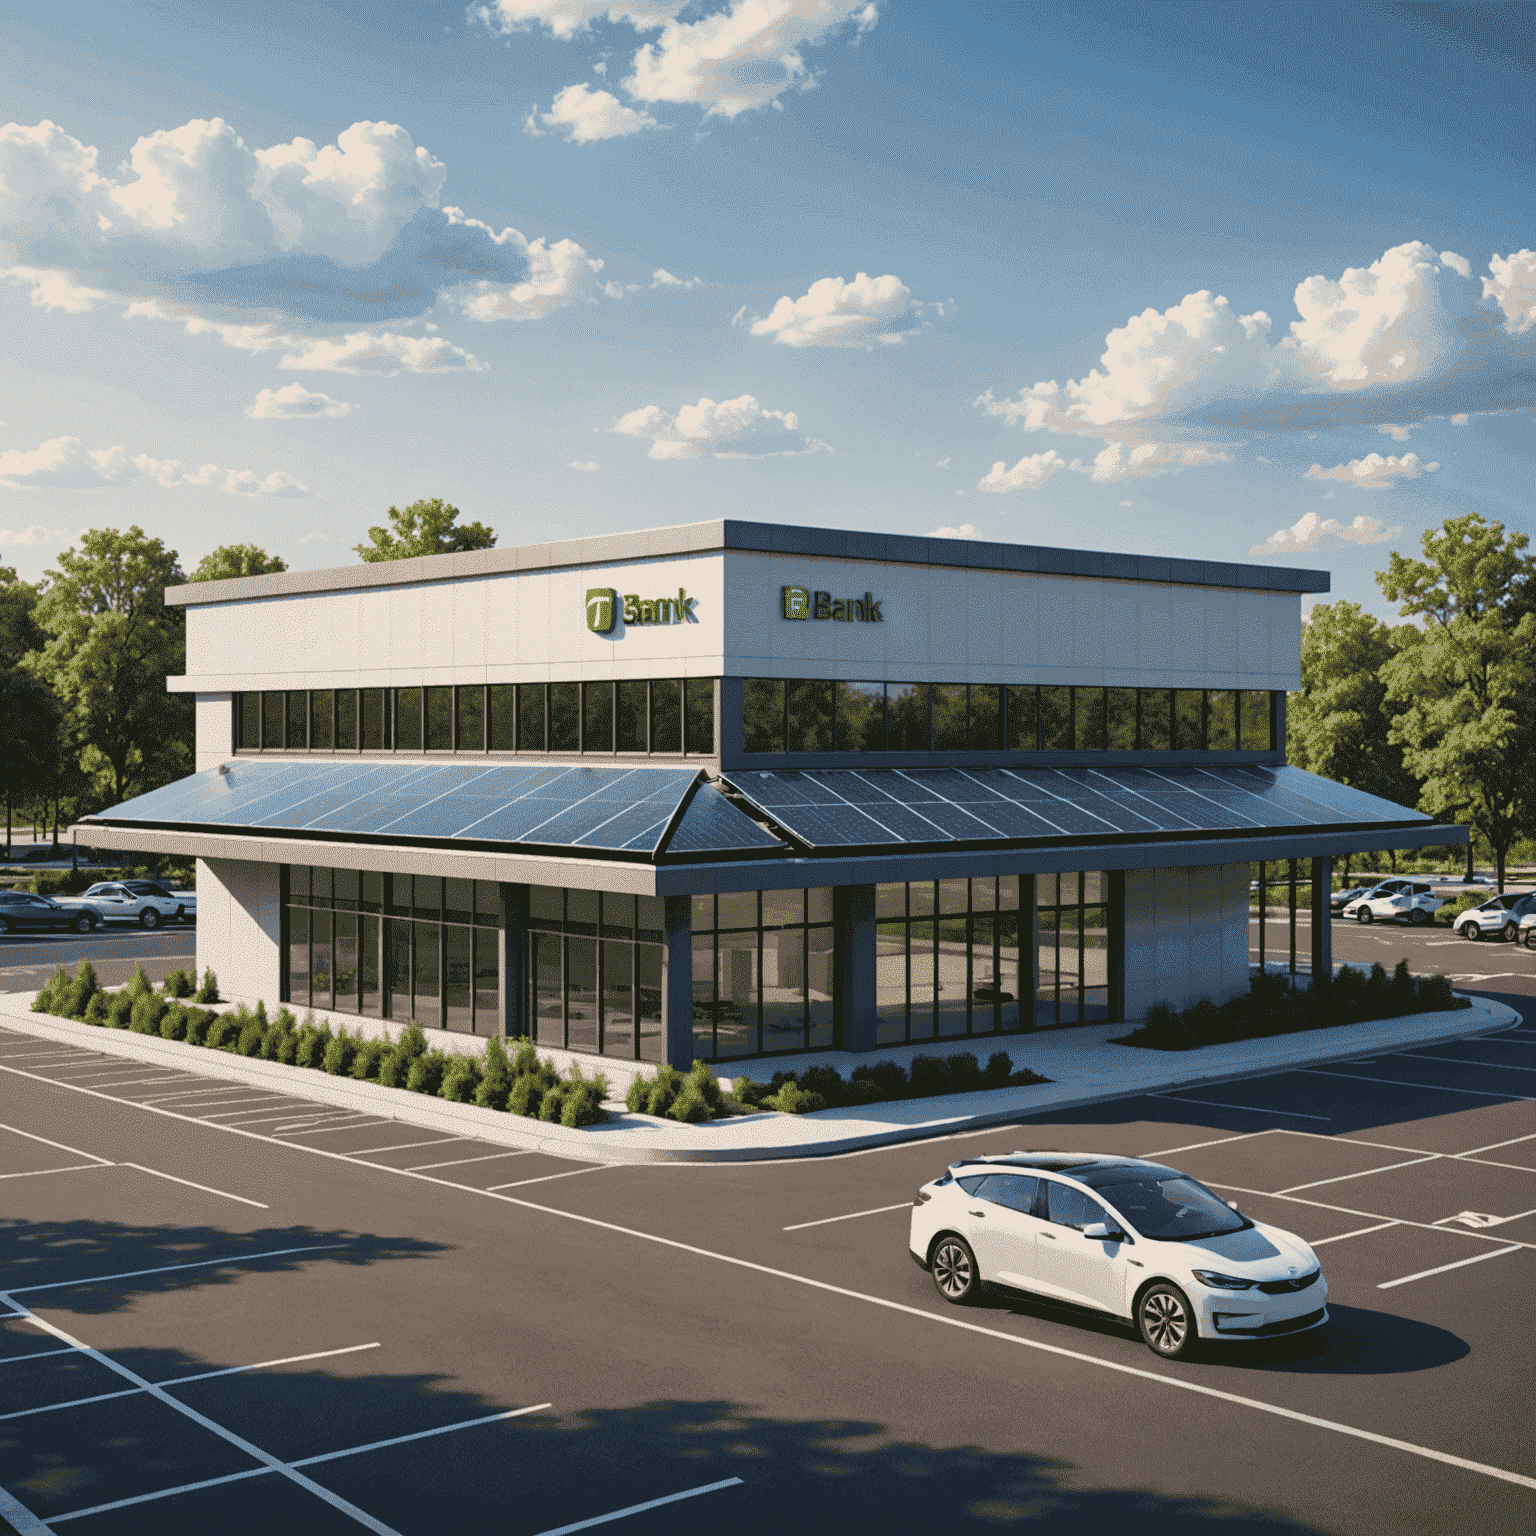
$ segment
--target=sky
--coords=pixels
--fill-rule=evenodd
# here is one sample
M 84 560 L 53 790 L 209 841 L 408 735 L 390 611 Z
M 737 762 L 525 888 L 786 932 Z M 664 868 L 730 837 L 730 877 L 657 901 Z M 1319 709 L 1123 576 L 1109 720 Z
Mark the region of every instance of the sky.
M 193 564 L 217 544 L 254 542 L 299 569 L 344 564 L 390 506 L 439 495 L 514 544 L 722 517 L 1324 568 L 1339 596 L 1391 617 L 1372 575 L 1448 517 L 1473 512 L 1536 533 L 1536 5 L 1451 3 L 919 4 L 903 0 L 490 0 L 485 4 L 11 4 L 0 27 L 0 560 L 35 581 L 86 528 L 140 526 Z

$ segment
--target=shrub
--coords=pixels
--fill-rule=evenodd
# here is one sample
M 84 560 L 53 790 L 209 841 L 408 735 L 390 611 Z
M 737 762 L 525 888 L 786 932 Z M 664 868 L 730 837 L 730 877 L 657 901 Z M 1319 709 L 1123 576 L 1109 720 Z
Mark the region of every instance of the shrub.
M 712 1118 L 711 1107 L 691 1075 L 685 1082 L 682 1090 L 674 1100 L 667 1111 L 668 1117 L 683 1123 L 700 1123 Z
M 219 1001 L 216 974 L 211 968 L 205 969 L 203 982 L 195 994 L 195 1001 L 206 1004 Z
M 977 1057 L 972 1052 L 960 1052 L 947 1057 L 950 1080 L 950 1091 L 956 1093 L 974 1091 L 984 1087 L 982 1074 Z
M 907 1094 L 909 1087 L 907 1071 L 898 1063 L 888 1060 L 876 1062 L 870 1070 L 871 1075 L 881 1092 L 881 1099 L 899 1099 Z
M 836 1068 L 829 1065 L 809 1067 L 799 1073 L 797 1079 L 799 1087 L 809 1093 L 819 1095 L 827 1105 L 840 1105 L 848 1098 L 847 1088 Z
M 918 1054 L 913 1057 L 910 1067 L 910 1086 L 913 1097 L 925 1097 L 943 1094 L 950 1091 L 950 1072 L 948 1063 L 938 1058 L 924 1054 Z
M 540 1077 L 532 1072 L 515 1076 L 508 1096 L 507 1109 L 510 1114 L 533 1118 L 539 1118 L 545 1086 Z
M 168 1040 L 181 1040 L 185 1038 L 188 1023 L 187 1012 L 179 1002 L 173 1000 L 167 1007 L 158 1027 L 158 1032 L 161 1037 Z
M 167 996 L 178 999 L 191 997 L 195 989 L 195 978 L 183 968 L 175 968 L 167 974 L 162 984 L 162 989 Z
M 770 1106 L 782 1112 L 794 1114 L 808 1113 L 824 1109 L 826 1105 L 820 1094 L 804 1091 L 797 1082 L 790 1080 L 781 1085 Z
M 516 1042 L 516 1048 L 511 1061 L 511 1072 L 514 1077 L 537 1074 L 540 1066 L 536 1049 L 529 1038 L 523 1037 Z
M 107 1004 L 107 1025 L 112 1028 L 123 1029 L 128 1027 L 134 1000 L 133 996 L 124 988 L 111 995 Z
M 475 1102 L 475 1094 L 481 1084 L 483 1074 L 479 1059 L 468 1055 L 456 1054 L 449 1059 L 439 1091 L 439 1096 L 451 1102 L 466 1103 Z
M 715 1070 L 709 1063 L 696 1059 L 688 1076 L 687 1082 L 697 1089 L 712 1113 L 720 1108 L 723 1096 Z M 573 1066 L 572 1075 L 579 1078 L 579 1069 Z
M 284 1006 L 263 1038 L 261 1054 L 265 1060 L 293 1062 L 296 1045 L 295 1016 Z
M 206 1037 L 213 1022 L 218 1018 L 217 1014 L 210 1010 L 192 1008 L 187 1010 L 184 1038 L 187 1043 L 197 1046 L 206 1045 Z
M 57 997 L 58 1011 L 65 1017 L 73 1019 L 83 1018 L 93 998 L 100 991 L 98 979 L 89 959 L 80 962 L 74 981 L 61 990 Z
M 564 1100 L 571 1086 L 567 1084 L 558 1082 L 545 1088 L 542 1096 L 538 1113 L 538 1119 L 545 1122 L 558 1122 L 564 1106 Z
M 349 1073 L 360 1042 L 342 1028 L 331 1039 L 326 1048 L 322 1064 L 323 1070 L 331 1075 L 345 1076 Z
M 440 1050 L 432 1050 L 412 1061 L 406 1081 L 406 1087 L 411 1091 L 436 1097 L 440 1092 L 445 1071 L 448 1064 L 448 1057 Z
M 681 1073 L 667 1063 L 658 1068 L 656 1077 L 648 1086 L 642 1111 L 654 1117 L 665 1117 L 682 1091 L 684 1079 Z
M 169 1005 L 169 1001 L 152 993 L 137 996 L 132 1005 L 129 1026 L 131 1031 L 143 1034 L 158 1034 L 161 1021 Z
M 745 1108 L 755 1108 L 761 1105 L 766 1091 L 760 1083 L 741 1075 L 733 1081 L 733 1096 Z M 626 1101 L 630 1108 L 635 1108 L 636 1087 L 640 1085 L 638 1078 L 636 1083 L 631 1086 L 629 1097 Z
M 607 1094 L 607 1081 L 600 1075 L 591 1079 L 578 1079 L 567 1086 L 563 1099 L 559 1123 L 567 1127 L 578 1128 L 599 1122 L 605 1117 L 601 1105 Z
M 56 965 L 53 975 L 50 980 L 39 992 L 30 1010 L 42 1013 L 56 1013 L 56 999 L 70 984 L 70 978 L 63 965 Z
M 393 1047 L 379 1060 L 378 1079 L 382 1086 L 403 1088 L 407 1086 L 411 1064 L 427 1052 L 426 1036 L 418 1022 L 412 1020 Z
M 331 1043 L 331 1033 L 328 1025 L 316 1025 L 310 1013 L 297 1033 L 294 1063 L 301 1068 L 320 1070 L 324 1068 L 325 1057 Z
M 204 1040 L 204 1045 L 210 1049 L 229 1049 L 237 1039 L 244 1021 L 236 1011 L 230 1011 L 217 1016 L 209 1027 Z
M 1012 1075 L 1011 1059 L 1007 1053 L 999 1051 L 990 1055 L 983 1072 L 983 1076 L 986 1086 L 992 1088 L 1004 1086 L 1009 1083 Z
M 108 1017 L 108 994 L 98 991 L 91 998 L 84 1015 L 84 1021 L 96 1025 L 106 1025 Z
M 269 1031 L 269 1026 L 263 1017 L 252 1015 L 241 1026 L 234 1048 L 235 1052 L 243 1057 L 256 1057 L 261 1055 L 265 1038 Z
M 382 1060 L 393 1049 L 388 1039 L 373 1039 L 359 1043 L 347 1074 L 360 1081 L 377 1080 Z
M 499 1036 L 492 1036 L 488 1041 L 482 1078 L 475 1091 L 473 1102 L 480 1106 L 500 1111 L 505 1110 L 512 1083 L 511 1066 Z
M 153 994 L 154 988 L 141 964 L 136 966 L 135 971 L 123 990 L 135 999 L 142 995 Z

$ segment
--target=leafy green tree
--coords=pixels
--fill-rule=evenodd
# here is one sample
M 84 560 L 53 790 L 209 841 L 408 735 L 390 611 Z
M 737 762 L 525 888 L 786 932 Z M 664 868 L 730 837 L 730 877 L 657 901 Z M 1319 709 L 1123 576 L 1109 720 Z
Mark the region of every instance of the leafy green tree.
M 460 510 L 438 498 L 418 500 L 402 510 L 392 506 L 388 511 L 390 528 L 375 526 L 368 530 L 371 543 L 355 546 L 356 551 L 366 563 L 426 555 L 459 552 L 493 548 L 497 537 L 491 529 L 477 522 L 457 526 Z
M 41 647 L 44 638 L 35 621 L 34 610 L 40 594 L 38 588 L 18 578 L 15 568 L 0 567 L 0 667 L 16 667 L 27 653 Z
M 192 713 L 188 697 L 166 692 L 166 677 L 184 671 L 185 649 L 183 610 L 164 605 L 164 589 L 184 580 L 177 555 L 134 525 L 125 533 L 110 529 L 82 533 L 78 548 L 63 552 L 35 612 L 48 640 L 31 668 L 59 696 L 70 735 L 81 746 L 81 764 L 93 776 L 98 797 L 113 805 L 188 771 L 191 758 Z
M 1536 822 L 1536 559 L 1524 553 L 1529 539 L 1473 512 L 1423 534 L 1423 561 L 1392 554 L 1390 568 L 1376 579 L 1404 616 L 1423 620 L 1423 627 L 1402 630 L 1398 653 L 1382 668 L 1388 703 L 1398 711 L 1388 735 L 1403 748 L 1405 766 L 1422 781 L 1420 808 L 1432 815 L 1466 816 L 1493 850 L 1501 891 L 1510 844 Z
M 254 544 L 219 546 L 203 557 L 187 579 L 193 582 L 242 577 L 280 572 L 288 569 L 286 562 L 279 557 L 270 555 Z
M 6 803 L 6 854 L 10 856 L 13 805 L 40 797 L 49 784 L 61 726 L 59 705 L 51 689 L 28 671 L 19 667 L 0 668 L 0 791 Z

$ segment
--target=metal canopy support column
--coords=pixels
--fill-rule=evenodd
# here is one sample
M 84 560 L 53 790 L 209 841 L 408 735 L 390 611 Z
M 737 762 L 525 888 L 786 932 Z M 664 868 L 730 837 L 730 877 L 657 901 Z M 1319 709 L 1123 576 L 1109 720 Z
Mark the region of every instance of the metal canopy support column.
M 503 1034 L 511 1040 L 533 1035 L 533 1020 L 526 1016 L 528 991 L 526 972 L 527 885 L 502 882 L 500 886 L 500 926 L 498 948 L 500 1007 Z
M 1297 971 L 1297 951 L 1296 938 L 1298 891 L 1297 884 L 1297 861 L 1292 859 L 1288 861 L 1289 952 L 1289 973 L 1294 977 Z
M 1107 896 L 1108 992 L 1109 1020 L 1118 1021 L 1125 1018 L 1125 871 L 1107 871 Z
M 667 1062 L 681 1070 L 689 1070 L 694 1058 L 692 960 L 692 899 L 688 896 L 668 896 L 665 900 L 665 936 L 663 960 L 663 1004 Z
M 1311 864 L 1312 895 L 1311 928 L 1312 975 L 1315 982 L 1318 977 L 1331 978 L 1332 972 L 1331 927 L 1331 908 L 1329 902 L 1331 891 L 1331 857 L 1313 857 Z
M 843 1050 L 860 1052 L 873 1050 L 876 1045 L 876 952 L 875 887 L 871 884 L 834 887 L 834 949 L 835 971 L 834 1024 L 836 1039 Z

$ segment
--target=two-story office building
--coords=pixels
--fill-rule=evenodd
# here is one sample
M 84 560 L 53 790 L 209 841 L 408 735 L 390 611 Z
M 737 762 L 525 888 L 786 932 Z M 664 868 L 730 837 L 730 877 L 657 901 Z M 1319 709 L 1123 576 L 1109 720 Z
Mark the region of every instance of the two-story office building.
M 199 859 L 198 965 L 215 968 L 225 994 L 473 1034 L 531 1035 L 539 1044 L 629 1061 L 729 1061 L 811 1049 L 865 1052 L 909 1041 L 989 1041 L 1031 1028 L 1143 1016 L 1153 1003 L 1229 998 L 1249 983 L 1249 861 L 1311 860 L 1314 879 L 1344 850 L 1447 843 L 1466 833 L 1285 765 L 1285 695 L 1299 684 L 1300 596 L 1329 589 L 1323 572 L 720 521 L 603 538 L 185 585 L 166 595 L 187 610 L 187 674 L 170 685 L 196 695 L 197 773 L 82 823 L 84 842 Z M 1313 955 L 1327 963 L 1327 912 L 1313 911 Z

